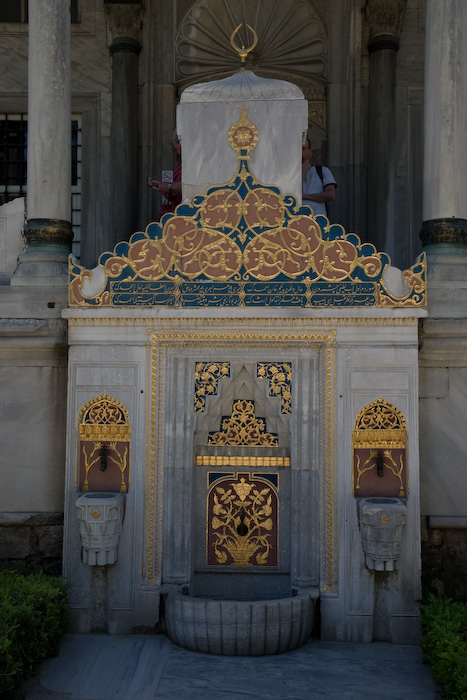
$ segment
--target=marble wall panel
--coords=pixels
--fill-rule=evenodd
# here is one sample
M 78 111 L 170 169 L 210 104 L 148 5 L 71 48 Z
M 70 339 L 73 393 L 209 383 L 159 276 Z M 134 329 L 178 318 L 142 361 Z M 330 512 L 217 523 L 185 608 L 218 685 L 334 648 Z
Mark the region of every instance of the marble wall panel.
M 394 573 L 388 599 L 375 588 L 374 575 L 365 569 L 355 500 L 352 493 L 352 433 L 354 417 L 361 407 L 380 396 L 395 403 L 408 420 L 410 441 L 417 430 L 417 357 L 418 329 L 416 323 L 354 322 L 352 310 L 344 322 L 327 316 L 323 326 L 318 318 L 313 332 L 304 318 L 279 318 L 273 309 L 256 321 L 243 309 L 234 309 L 227 320 L 219 310 L 189 312 L 185 310 L 127 311 L 124 318 L 115 310 L 94 310 L 95 322 L 85 320 L 90 317 L 79 309 L 65 312 L 66 317 L 84 317 L 70 326 L 70 430 L 83 403 L 104 390 L 123 402 L 136 418 L 132 426 L 132 478 L 118 562 L 108 580 L 108 630 L 143 624 L 146 592 L 158 592 L 162 564 L 162 580 L 169 585 L 189 585 L 193 570 L 193 470 L 195 450 L 194 367 L 199 360 L 231 361 L 240 378 L 236 389 L 243 391 L 254 379 L 242 369 L 246 351 L 249 362 L 272 360 L 291 361 L 299 375 L 290 422 L 291 492 L 294 505 L 290 550 L 292 586 L 316 586 L 321 578 L 324 638 L 370 642 L 382 618 L 378 611 L 388 610 L 391 622 L 377 634 L 399 641 L 413 639 L 417 620 L 418 572 L 417 447 L 410 451 L 411 496 L 402 573 Z M 73 605 L 81 631 L 88 629 L 93 616 L 90 595 L 94 581 L 79 559 L 79 544 L 73 509 L 76 493 L 71 472 L 75 441 L 69 440 L 68 472 L 69 514 L 67 521 L 65 564 L 73 580 Z M 212 408 L 217 415 L 214 426 L 205 414 L 200 414 L 200 435 L 218 428 L 219 414 L 226 415 L 225 401 L 231 406 L 230 379 L 220 379 L 217 396 L 207 398 L 208 416 Z M 158 395 L 152 415 L 156 423 L 148 430 L 147 388 Z M 267 397 L 267 382 L 262 381 L 258 401 L 265 407 L 277 399 Z M 152 477 L 146 471 L 148 449 L 157 467 Z M 153 332 L 155 340 L 153 360 L 145 345 Z M 158 606 L 153 595 L 147 613 L 157 617 Z M 156 372 L 157 382 L 147 386 L 149 366 Z M 334 337 L 336 342 L 335 366 L 329 351 Z M 148 582 L 141 589 L 141 562 Z M 303 331 L 309 340 L 304 344 L 297 340 Z M 277 422 L 278 433 L 286 425 L 281 417 Z M 267 344 L 262 346 L 261 336 L 266 332 Z M 271 338 L 267 328 L 274 329 L 274 344 Z M 106 314 L 113 321 L 97 320 Z M 150 549 L 154 558 L 145 562 Z M 388 316 L 387 309 L 375 315 Z
M 406 342 L 404 347 L 389 347 L 384 351 L 377 347 L 367 347 L 364 331 L 361 338 L 362 345 L 360 349 L 345 347 L 338 354 L 338 389 L 337 420 L 340 425 L 337 464 L 337 497 L 339 578 L 336 598 L 322 592 L 322 637 L 329 638 L 331 624 L 333 638 L 365 642 L 379 639 L 399 643 L 414 643 L 419 633 L 419 614 L 417 601 L 420 595 L 420 555 L 418 481 L 418 423 L 417 416 L 418 394 L 416 341 L 417 337 L 415 328 L 412 333 L 412 347 Z M 405 538 L 401 555 L 399 570 L 388 575 L 388 580 L 384 585 L 377 574 L 366 570 L 358 520 L 357 501 L 352 494 L 352 437 L 353 422 L 361 407 L 380 397 L 392 402 L 403 412 L 408 424 L 410 450 L 409 475 L 411 491 L 407 502 L 408 514 Z M 383 597 L 381 585 L 388 586 Z
M 465 505 L 467 497 L 467 484 L 465 478 L 465 397 L 467 393 L 467 367 L 430 369 L 428 375 L 426 369 L 421 369 L 425 387 L 428 382 L 437 392 L 432 391 L 429 396 L 422 396 L 420 402 L 420 467 L 422 476 L 421 495 L 421 509 L 423 515 L 465 515 Z
M 87 347 L 83 348 L 80 361 L 76 361 L 76 349 L 72 356 L 70 366 L 70 379 L 73 389 L 69 397 L 69 406 L 65 522 L 64 571 L 70 582 L 70 595 L 76 630 L 88 631 L 96 625 L 95 605 L 102 593 L 91 567 L 81 563 L 81 545 L 78 529 L 75 504 L 78 494 L 75 481 L 76 475 L 77 423 L 80 409 L 86 402 L 105 392 L 124 404 L 129 414 L 129 420 L 132 432 L 131 441 L 130 488 L 125 497 L 125 518 L 120 538 L 117 562 L 108 569 L 104 588 L 105 596 L 99 605 L 106 610 L 105 628 L 117 633 L 128 631 L 129 627 L 143 623 L 145 619 L 135 615 L 135 607 L 141 603 L 135 598 L 135 588 L 140 582 L 142 554 L 142 543 L 145 466 L 145 435 L 146 425 L 144 419 L 146 396 L 145 372 L 144 365 L 147 355 L 140 348 L 114 347 L 111 352 L 107 346 L 99 345 L 91 349 Z M 155 603 L 152 624 L 156 622 L 159 605 Z M 145 618 L 148 625 L 151 617 L 150 610 Z M 94 359 L 86 363 L 86 357 Z
M 2 487 L 0 495 L 0 512 L 24 512 L 61 511 L 63 507 L 63 496 L 64 478 L 63 461 L 65 425 L 66 368 L 51 357 L 49 366 L 36 366 L 24 359 L 22 364 L 13 366 L 3 357 L 0 366 L 0 441 L 2 445 Z
M 255 178 L 265 184 L 277 185 L 284 194 L 292 193 L 301 201 L 301 152 L 302 134 L 307 128 L 306 101 L 300 100 L 271 102 L 246 100 L 237 102 L 180 104 L 177 110 L 177 129 L 182 141 L 183 163 L 183 197 L 189 199 L 197 193 L 203 193 L 209 185 L 226 183 L 235 176 L 237 169 L 237 155 L 227 142 L 228 129 L 240 118 L 243 103 L 248 111 L 248 118 L 259 130 L 259 144 L 251 154 L 250 167 Z
M 0 284 L 8 284 L 18 264 L 18 258 L 24 248 L 24 242 L 22 232 L 24 224 L 25 214 L 25 198 L 19 197 L 11 202 L 7 203 L 0 207 Z

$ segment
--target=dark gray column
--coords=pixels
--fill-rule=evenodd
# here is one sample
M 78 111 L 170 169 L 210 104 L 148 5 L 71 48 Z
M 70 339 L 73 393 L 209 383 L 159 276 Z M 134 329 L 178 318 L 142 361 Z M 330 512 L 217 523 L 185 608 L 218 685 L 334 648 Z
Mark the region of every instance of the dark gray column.
M 463 0 L 427 0 L 425 50 L 425 104 L 424 109 L 425 131 L 425 149 L 423 195 L 423 224 L 420 236 L 430 260 L 437 256 L 451 256 L 463 258 L 467 256 L 467 48 L 464 29 L 467 25 L 467 3 Z
M 112 249 L 117 242 L 128 239 L 137 230 L 138 180 L 137 164 L 138 122 L 137 112 L 138 94 L 138 54 L 141 47 L 137 41 L 129 37 L 119 37 L 114 39 L 110 47 L 112 58 L 112 116 L 111 139 L 111 177 L 112 205 L 111 228 L 109 235 L 108 248 Z
M 27 205 L 27 223 L 24 230 L 27 248 L 20 258 L 20 264 L 11 281 L 11 285 L 62 286 L 67 285 L 67 260 L 73 236 L 71 226 L 71 99 L 70 76 L 70 0 L 29 0 L 28 110 Z
M 370 29 L 370 39 L 368 45 L 370 56 L 369 104 L 368 125 L 368 238 L 378 250 L 387 252 L 394 262 L 396 252 L 394 223 L 395 197 L 395 107 L 396 81 L 396 56 L 399 46 L 398 38 L 406 0 L 394 0 L 390 2 L 380 2 L 376 0 L 368 0 L 366 14 Z

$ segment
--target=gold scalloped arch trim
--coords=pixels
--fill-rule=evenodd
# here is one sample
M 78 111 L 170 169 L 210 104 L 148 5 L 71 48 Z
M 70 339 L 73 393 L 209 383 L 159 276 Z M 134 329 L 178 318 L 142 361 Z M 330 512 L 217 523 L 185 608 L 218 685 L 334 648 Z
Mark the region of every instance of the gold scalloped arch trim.
M 136 232 L 129 241 L 119 243 L 112 252 L 103 253 L 99 260 L 100 269 L 95 278 L 103 280 L 101 288 L 94 291 L 94 272 L 81 267 L 69 256 L 69 305 L 73 307 L 143 306 L 196 307 L 220 306 L 229 307 L 415 307 L 426 306 L 426 257 L 423 252 L 412 267 L 401 274 L 407 291 L 403 297 L 395 297 L 385 285 L 384 273 L 392 265 L 389 256 L 369 243 L 362 243 L 356 234 L 348 233 L 339 224 L 331 225 L 325 216 L 313 216 L 310 207 L 299 204 L 293 195 L 283 195 L 277 187 L 264 185 L 255 178 L 249 167 L 249 152 L 257 144 L 257 129 L 247 118 L 244 106 L 240 118 L 230 130 L 231 144 L 239 154 L 237 174 L 230 182 L 208 188 L 204 195 L 196 195 L 189 204 L 180 204 L 174 214 L 165 214 L 161 222 L 151 223 L 144 232 Z

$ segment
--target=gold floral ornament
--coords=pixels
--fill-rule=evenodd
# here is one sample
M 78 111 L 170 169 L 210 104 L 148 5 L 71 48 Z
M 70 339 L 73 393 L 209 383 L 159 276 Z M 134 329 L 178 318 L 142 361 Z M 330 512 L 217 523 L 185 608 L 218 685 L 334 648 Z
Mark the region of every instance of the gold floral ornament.
M 244 157 L 248 153 L 256 147 L 259 141 L 259 134 L 258 130 L 254 124 L 248 120 L 246 106 L 242 106 L 240 119 L 231 126 L 228 132 L 228 141 L 231 148 Z
M 208 445 L 229 446 L 254 446 L 263 447 L 278 446 L 278 435 L 266 432 L 266 424 L 264 418 L 256 418 L 254 402 L 249 400 L 239 400 L 234 402 L 231 416 L 223 417 L 220 431 L 209 432 Z
M 278 499 L 276 491 L 271 484 L 245 473 L 236 475 L 237 479 L 234 483 L 229 479 L 218 480 L 208 494 L 207 565 L 222 565 L 239 567 L 262 566 L 274 567 L 278 565 Z M 254 555 L 255 561 L 251 561 Z
M 205 412 L 206 396 L 211 395 L 217 395 L 218 389 L 218 382 L 220 378 L 230 378 L 230 362 L 197 362 L 195 366 L 195 380 L 194 403 L 194 408 L 195 412 Z
M 269 380 L 269 396 L 276 396 L 281 398 L 281 414 L 291 414 L 292 386 L 292 366 L 290 362 L 257 362 L 257 378 L 261 378 Z

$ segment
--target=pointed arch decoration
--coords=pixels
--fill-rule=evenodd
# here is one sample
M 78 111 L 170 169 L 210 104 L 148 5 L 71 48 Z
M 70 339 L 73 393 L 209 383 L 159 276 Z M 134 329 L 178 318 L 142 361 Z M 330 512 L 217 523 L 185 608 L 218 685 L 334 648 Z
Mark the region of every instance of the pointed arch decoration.
M 278 447 L 278 437 L 276 433 L 267 433 L 265 420 L 256 416 L 254 401 L 246 400 L 238 400 L 233 403 L 232 412 L 230 416 L 223 416 L 220 431 L 213 431 L 209 433 L 208 441 L 208 445 L 226 446 L 273 447 Z
M 407 497 L 407 449 L 408 437 L 407 424 L 403 414 L 392 402 L 379 398 L 363 407 L 356 416 L 352 437 L 353 447 L 353 492 L 355 497 Z
M 131 428 L 129 422 L 129 414 L 124 404 L 106 393 L 102 393 L 84 404 L 79 411 L 78 422 L 77 481 L 79 491 L 91 491 L 100 492 L 104 491 L 126 493 L 129 488 Z

